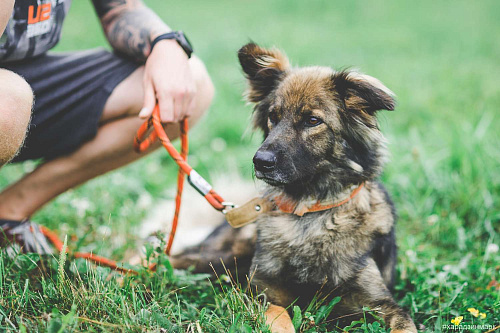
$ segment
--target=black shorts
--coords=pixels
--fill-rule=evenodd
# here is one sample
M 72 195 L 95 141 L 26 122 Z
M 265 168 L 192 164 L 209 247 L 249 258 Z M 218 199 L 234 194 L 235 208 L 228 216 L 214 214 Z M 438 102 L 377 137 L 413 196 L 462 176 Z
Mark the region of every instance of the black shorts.
M 120 57 L 103 49 L 92 50 L 67 53 L 50 53 L 30 60 L 12 64 L 0 64 L 0 67 L 13 71 L 23 77 L 31 86 L 34 92 L 35 100 L 31 124 L 29 128 L 26 140 L 14 162 L 42 158 L 47 160 L 70 153 L 96 135 L 103 109 L 108 98 L 116 86 L 141 65 Z

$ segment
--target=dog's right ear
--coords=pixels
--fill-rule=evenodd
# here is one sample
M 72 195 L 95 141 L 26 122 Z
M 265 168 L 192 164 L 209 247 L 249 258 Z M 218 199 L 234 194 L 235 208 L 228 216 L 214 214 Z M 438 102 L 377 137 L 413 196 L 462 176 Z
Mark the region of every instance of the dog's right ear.
M 243 70 L 249 82 L 248 100 L 254 103 L 258 103 L 264 99 L 276 85 L 280 78 L 289 67 L 289 62 L 287 57 L 277 49 L 264 49 L 254 43 L 249 43 L 242 47 L 238 52 L 238 57 Z

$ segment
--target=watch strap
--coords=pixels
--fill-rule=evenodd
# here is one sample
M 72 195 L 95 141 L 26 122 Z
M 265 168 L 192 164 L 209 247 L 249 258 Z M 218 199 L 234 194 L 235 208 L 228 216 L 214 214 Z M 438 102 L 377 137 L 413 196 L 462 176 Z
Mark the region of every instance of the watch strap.
M 172 39 L 176 40 L 177 42 L 182 48 L 185 52 L 187 54 L 188 58 L 190 58 L 193 51 L 193 50 L 189 42 L 185 36 L 182 31 L 173 31 L 157 36 L 151 43 L 151 51 L 152 51 L 154 47 L 159 41 L 167 39 L 171 40 Z

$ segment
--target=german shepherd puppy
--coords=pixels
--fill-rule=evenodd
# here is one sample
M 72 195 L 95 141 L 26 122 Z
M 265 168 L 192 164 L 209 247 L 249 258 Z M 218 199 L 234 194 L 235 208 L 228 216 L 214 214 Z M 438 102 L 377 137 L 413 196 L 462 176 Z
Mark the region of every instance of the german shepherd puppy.
M 294 332 L 288 314 L 274 320 L 284 309 L 275 306 L 287 307 L 293 303 L 306 307 L 318 291 L 330 297 L 341 296 L 341 302 L 335 306 L 333 318 L 355 315 L 349 319 L 358 319 L 362 314 L 362 307 L 367 306 L 380 312 L 393 332 L 416 332 L 416 328 L 409 315 L 398 306 L 391 294 L 394 281 L 396 257 L 395 230 L 395 210 L 387 192 L 377 180 L 386 159 L 385 140 L 377 125 L 376 114 L 378 110 L 395 110 L 394 94 L 377 79 L 354 71 L 337 71 L 324 67 L 292 68 L 286 56 L 276 49 L 264 49 L 250 42 L 239 50 L 238 57 L 249 84 L 247 99 L 254 104 L 254 126 L 263 131 L 265 139 L 253 158 L 255 176 L 269 185 L 266 197 L 272 201 L 286 201 L 294 207 L 306 208 L 299 215 L 277 209 L 261 216 L 257 221 L 257 240 L 250 271 L 254 274 L 252 283 L 265 292 L 272 305 L 266 316 L 274 332 Z M 321 203 L 338 202 L 342 204 L 327 209 L 307 211 L 310 202 Z M 210 258 L 209 251 L 203 254 Z

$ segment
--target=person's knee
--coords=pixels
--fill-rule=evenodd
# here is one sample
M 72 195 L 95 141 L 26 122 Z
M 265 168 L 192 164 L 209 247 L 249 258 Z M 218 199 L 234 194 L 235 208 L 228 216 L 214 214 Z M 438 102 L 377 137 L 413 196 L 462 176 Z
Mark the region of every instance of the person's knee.
M 196 83 L 197 88 L 195 97 L 196 101 L 195 103 L 195 107 L 191 116 L 192 123 L 196 122 L 208 109 L 212 102 L 214 95 L 215 91 L 214 86 L 205 66 L 201 60 L 194 56 L 191 60 L 191 66 Z
M 23 143 L 31 116 L 31 111 L 33 103 L 33 93 L 28 83 L 20 76 L 10 71 L 0 69 L 0 166 L 4 165 L 14 157 Z

